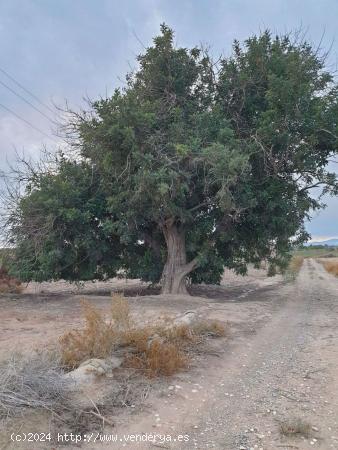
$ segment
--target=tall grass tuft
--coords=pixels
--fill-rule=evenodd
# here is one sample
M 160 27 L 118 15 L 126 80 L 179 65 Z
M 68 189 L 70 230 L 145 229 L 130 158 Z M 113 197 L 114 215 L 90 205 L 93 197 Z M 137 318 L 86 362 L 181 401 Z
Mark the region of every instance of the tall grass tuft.
M 299 272 L 302 266 L 304 261 L 304 257 L 299 255 L 294 255 L 290 260 L 289 264 L 287 268 L 284 273 L 284 278 L 288 281 L 293 281 L 296 279 Z

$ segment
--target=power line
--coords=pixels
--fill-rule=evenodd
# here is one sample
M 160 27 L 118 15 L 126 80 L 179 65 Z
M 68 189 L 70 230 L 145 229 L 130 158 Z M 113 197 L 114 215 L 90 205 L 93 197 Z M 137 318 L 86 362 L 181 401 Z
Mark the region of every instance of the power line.
M 28 121 L 17 114 L 9 108 L 4 105 L 0 103 L 0 107 L 1 107 L 12 114 L 20 120 L 27 124 L 29 126 L 36 131 L 37 131 L 45 136 L 50 139 L 57 143 L 57 141 L 53 138 L 43 131 L 36 127 Z
M 26 103 L 31 106 L 31 107 L 42 115 L 50 121 L 51 123 L 55 124 L 57 123 L 42 111 L 36 107 L 29 101 L 10 87 L 0 80 L 0 84 L 2 85 L 11 92 Z
M 28 94 L 33 98 L 41 105 L 48 109 L 48 110 L 54 114 L 55 110 L 54 112 L 49 106 L 44 103 L 34 94 L 29 90 L 26 88 L 21 84 L 13 77 L 3 69 L 0 66 L 0 72 L 1 72 L 6 76 L 13 82 Z

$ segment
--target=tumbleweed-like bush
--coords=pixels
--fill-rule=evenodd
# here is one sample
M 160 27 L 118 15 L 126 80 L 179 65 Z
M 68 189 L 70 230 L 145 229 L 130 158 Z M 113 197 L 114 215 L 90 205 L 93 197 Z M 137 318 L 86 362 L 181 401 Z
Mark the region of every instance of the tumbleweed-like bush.
M 22 412 L 28 408 L 41 408 L 52 412 L 64 401 L 67 396 L 69 386 L 69 382 L 63 376 L 63 372 L 57 359 L 53 359 L 48 353 L 37 353 L 26 357 L 17 354 L 12 355 L 9 359 L 0 364 L 0 419 L 7 418 Z

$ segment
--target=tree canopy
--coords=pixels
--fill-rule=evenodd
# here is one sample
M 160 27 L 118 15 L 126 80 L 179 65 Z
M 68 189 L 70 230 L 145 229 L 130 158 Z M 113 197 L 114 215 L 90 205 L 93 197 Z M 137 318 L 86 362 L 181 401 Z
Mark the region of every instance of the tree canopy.
M 9 220 L 11 235 L 17 252 L 11 270 L 22 279 L 87 279 L 112 276 L 120 270 L 127 276 L 160 283 L 164 293 L 185 293 L 187 281 L 213 283 L 219 282 L 225 266 L 244 274 L 248 264 L 268 260 L 272 273 L 276 266 L 285 264 L 291 244 L 303 242 L 308 236 L 303 224 L 311 209 L 321 208 L 320 201 L 311 197 L 312 187 L 320 187 L 322 193 L 337 193 L 336 176 L 326 170 L 329 159 L 338 151 L 338 90 L 333 77 L 325 68 L 324 58 L 307 43 L 294 40 L 289 36 L 273 36 L 268 31 L 248 39 L 241 46 L 236 40 L 231 57 L 221 57 L 217 65 L 202 48 L 175 48 L 173 30 L 162 24 L 161 33 L 138 59 L 138 70 L 126 76 L 126 87 L 116 90 L 111 97 L 91 102 L 89 111 L 71 114 L 67 130 L 76 138 L 72 142 L 76 157 L 65 154 L 58 158 L 57 170 L 34 173 Z

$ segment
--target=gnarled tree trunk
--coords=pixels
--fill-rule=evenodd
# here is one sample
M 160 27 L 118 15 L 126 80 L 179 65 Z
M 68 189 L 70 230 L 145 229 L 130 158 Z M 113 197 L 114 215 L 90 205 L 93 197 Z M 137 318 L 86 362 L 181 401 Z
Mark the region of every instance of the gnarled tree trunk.
M 188 294 L 186 283 L 187 281 L 187 276 L 197 265 L 197 258 L 188 263 L 187 263 L 186 258 L 185 235 L 185 231 L 183 227 L 176 224 L 173 218 L 166 221 L 166 222 L 162 229 L 165 238 L 167 249 L 167 260 L 164 267 L 161 280 L 163 294 Z

